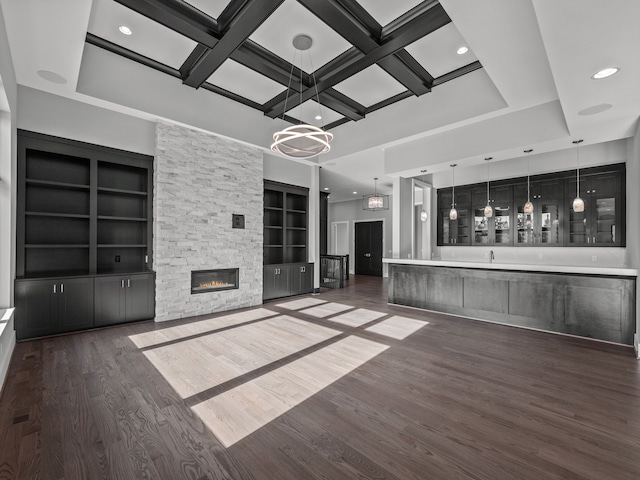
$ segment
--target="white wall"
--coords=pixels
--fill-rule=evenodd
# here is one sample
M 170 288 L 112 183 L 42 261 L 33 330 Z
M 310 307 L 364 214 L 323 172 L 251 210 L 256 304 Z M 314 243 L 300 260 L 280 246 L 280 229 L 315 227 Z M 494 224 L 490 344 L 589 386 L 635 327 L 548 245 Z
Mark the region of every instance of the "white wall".
M 0 179 L 0 246 L 0 307 L 8 307 L 13 306 L 13 282 L 15 274 L 15 242 L 16 190 L 15 186 L 16 178 L 16 124 L 18 88 L 12 62 L 2 9 L 0 7 L 0 95 L 2 99 L 0 103 Z M 15 334 L 13 326 L 13 318 L 12 313 L 8 318 L 0 317 L 0 393 L 6 377 L 9 364 L 15 345 Z
M 148 155 L 155 155 L 155 123 L 145 120 L 30 88 L 21 85 L 18 90 L 18 128 L 56 136 Z
M 392 253 L 392 224 L 393 196 L 390 196 L 390 209 L 385 211 L 371 211 L 363 210 L 362 205 L 362 199 L 340 202 L 330 203 L 328 211 L 328 225 L 330 230 L 332 222 L 345 221 L 349 222 L 349 251 L 350 273 L 354 273 L 355 263 L 355 228 L 354 226 L 356 221 L 366 221 L 383 220 L 383 257 L 389 257 Z M 387 276 L 387 264 L 383 265 L 383 275 Z
M 628 140 L 628 158 L 626 172 L 627 213 L 626 220 L 626 231 L 627 239 L 633 239 L 633 241 L 627 241 L 627 262 L 631 268 L 640 268 L 640 221 L 640 215 L 637 214 L 640 209 L 640 171 L 640 122 L 634 137 Z M 636 285 L 636 334 L 634 340 L 634 344 L 636 355 L 640 358 L 639 340 L 640 322 L 640 290 L 639 285 Z

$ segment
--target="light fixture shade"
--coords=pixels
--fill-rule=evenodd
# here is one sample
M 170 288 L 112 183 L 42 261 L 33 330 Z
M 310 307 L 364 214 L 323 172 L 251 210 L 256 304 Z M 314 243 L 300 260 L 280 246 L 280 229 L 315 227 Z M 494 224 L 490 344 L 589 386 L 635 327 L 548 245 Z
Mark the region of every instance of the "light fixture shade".
M 378 193 L 363 196 L 363 210 L 375 211 L 382 210 L 389 210 L 389 195 L 382 194 Z
M 573 211 L 576 212 L 584 212 L 585 206 L 583 199 L 578 196 L 573 201 Z
M 532 214 L 534 210 L 534 207 L 532 202 L 528 201 L 524 204 L 523 211 L 526 214 Z
M 274 143 L 271 146 L 271 150 L 293 159 L 308 159 L 330 150 L 330 143 L 333 138 L 333 134 L 325 131 L 318 127 L 306 124 L 300 124 L 286 128 L 273 134 Z
M 458 213 L 456 209 L 452 207 L 449 213 L 449 219 L 452 220 L 457 220 L 458 216 Z
M 484 216 L 488 218 L 494 217 L 493 216 L 493 210 L 491 206 L 490 205 L 486 205 L 484 208 Z
M 422 210 L 420 214 L 420 219 L 422 222 L 426 222 L 428 219 L 428 215 L 426 211 L 424 210 Z

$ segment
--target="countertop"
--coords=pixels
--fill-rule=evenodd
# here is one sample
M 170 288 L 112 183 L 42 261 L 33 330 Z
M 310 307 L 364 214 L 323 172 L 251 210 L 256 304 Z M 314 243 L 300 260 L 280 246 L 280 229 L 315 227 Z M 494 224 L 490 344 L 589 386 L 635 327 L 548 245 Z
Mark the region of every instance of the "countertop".
M 638 275 L 638 269 L 615 267 L 594 267 L 563 265 L 533 264 L 499 263 L 501 262 L 488 263 L 484 262 L 461 261 L 427 260 L 409 259 L 384 258 L 382 263 L 393 264 L 416 265 L 439 267 L 471 268 L 476 269 L 508 270 L 521 271 L 579 274 L 588 275 L 623 276 L 632 276 L 634 277 Z

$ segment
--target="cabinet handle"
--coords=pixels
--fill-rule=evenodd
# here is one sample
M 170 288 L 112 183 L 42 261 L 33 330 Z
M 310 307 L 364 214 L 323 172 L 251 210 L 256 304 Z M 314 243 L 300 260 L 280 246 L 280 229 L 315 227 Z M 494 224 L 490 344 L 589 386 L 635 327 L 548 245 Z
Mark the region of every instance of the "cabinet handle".
M 587 242 L 589 245 L 590 241 L 590 237 L 587 236 Z
M 56 292 L 57 286 L 55 283 L 53 286 L 53 294 L 54 294 L 58 293 Z
M 592 193 L 596 193 L 596 190 L 594 189 L 590 192 Z
M 307 267 L 300 267 L 300 272 L 304 273 L 306 271 L 305 268 Z
M 596 238 L 594 235 L 593 240 L 592 244 L 593 243 L 594 245 L 596 242 Z
M 127 288 L 130 288 L 131 284 L 130 279 L 127 279 Z
M 124 288 L 124 279 L 121 279 L 121 288 Z
M 64 293 L 64 284 L 61 283 L 60 286 L 60 292 L 61 294 Z

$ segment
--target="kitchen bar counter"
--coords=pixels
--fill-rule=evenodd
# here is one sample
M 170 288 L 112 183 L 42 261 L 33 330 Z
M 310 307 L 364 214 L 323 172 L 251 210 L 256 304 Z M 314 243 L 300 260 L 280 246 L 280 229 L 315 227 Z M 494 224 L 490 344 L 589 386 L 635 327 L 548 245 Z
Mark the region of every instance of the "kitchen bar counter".
M 414 260 L 410 259 L 384 259 L 389 265 L 389 303 L 408 306 L 507 324 L 604 340 L 632 346 L 635 327 L 635 295 L 637 270 L 622 268 L 584 267 Z
M 487 262 L 480 262 L 462 261 L 401 259 L 385 258 L 382 262 L 390 264 L 419 265 L 441 267 L 465 268 L 495 270 L 526 271 L 534 272 L 565 273 L 587 275 L 622 276 L 636 277 L 639 274 L 637 269 L 614 267 L 593 267 L 562 265 L 530 264 L 520 264 L 495 262 L 491 263 Z

